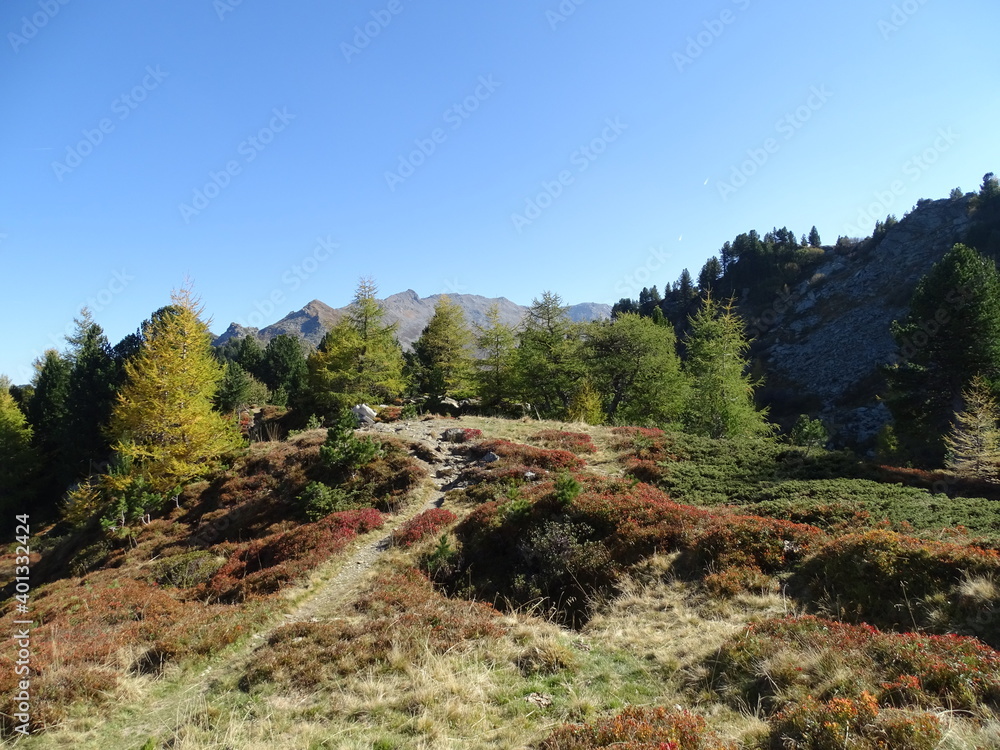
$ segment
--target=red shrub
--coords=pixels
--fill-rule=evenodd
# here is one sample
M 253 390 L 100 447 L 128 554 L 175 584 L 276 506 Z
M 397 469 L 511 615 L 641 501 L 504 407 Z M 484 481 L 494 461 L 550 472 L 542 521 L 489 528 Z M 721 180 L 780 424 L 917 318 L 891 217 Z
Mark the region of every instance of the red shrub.
M 503 440 L 490 440 L 479 443 L 474 449 L 474 453 L 482 456 L 488 452 L 492 452 L 499 456 L 503 465 L 516 464 L 556 471 L 580 468 L 586 465 L 584 461 L 568 451 L 562 450 L 553 450 L 535 447 Z
M 436 534 L 442 529 L 453 523 L 458 518 L 451 511 L 440 508 L 432 508 L 421 513 L 393 532 L 392 537 L 392 543 L 404 547 L 409 547 L 428 536 Z
M 215 575 L 207 587 L 211 598 L 221 601 L 237 601 L 249 597 L 276 593 L 286 584 L 300 579 L 317 565 L 342 549 L 359 534 L 381 527 L 385 521 L 382 514 L 371 508 L 332 514 L 314 523 L 302 525 L 289 531 L 275 534 L 239 546 L 226 564 Z
M 598 450 L 592 440 L 590 435 L 586 434 L 549 429 L 544 430 L 529 438 L 530 441 L 539 443 L 545 447 L 566 450 L 575 454 L 594 453 Z

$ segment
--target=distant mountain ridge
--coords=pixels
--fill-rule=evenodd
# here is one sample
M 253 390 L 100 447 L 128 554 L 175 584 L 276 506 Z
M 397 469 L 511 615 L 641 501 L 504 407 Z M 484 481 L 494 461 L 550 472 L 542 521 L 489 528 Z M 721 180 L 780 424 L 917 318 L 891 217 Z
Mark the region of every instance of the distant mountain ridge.
M 527 307 L 519 305 L 504 297 L 492 298 L 468 294 L 434 295 L 422 298 L 412 289 L 390 296 L 381 301 L 386 311 L 386 322 L 397 324 L 397 337 L 404 349 L 409 349 L 432 317 L 435 306 L 442 296 L 448 296 L 450 300 L 462 308 L 470 326 L 485 325 L 487 312 L 493 304 L 497 304 L 502 322 L 512 326 L 518 325 L 528 311 Z M 319 300 L 313 300 L 301 309 L 290 313 L 276 322 L 263 328 L 245 327 L 233 322 L 213 343 L 217 347 L 230 339 L 254 334 L 264 345 L 278 335 L 287 334 L 303 340 L 312 346 L 317 346 L 327 331 L 347 314 L 348 306 L 333 308 Z M 610 318 L 611 306 L 599 303 L 582 303 L 569 306 L 568 314 L 572 320 L 580 322 Z

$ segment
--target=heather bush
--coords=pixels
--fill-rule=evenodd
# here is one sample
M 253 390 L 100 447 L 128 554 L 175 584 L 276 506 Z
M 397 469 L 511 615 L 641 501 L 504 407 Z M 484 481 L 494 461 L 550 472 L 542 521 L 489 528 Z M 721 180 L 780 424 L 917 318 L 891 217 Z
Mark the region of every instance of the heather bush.
M 735 705 L 760 705 L 768 714 L 778 712 L 787 702 L 803 703 L 811 696 L 822 702 L 839 698 L 860 699 L 866 691 L 876 698 L 878 706 L 962 709 L 975 710 L 981 703 L 996 707 L 1000 701 L 1000 654 L 976 639 L 967 637 L 883 632 L 870 625 L 852 625 L 810 616 L 769 620 L 753 624 L 728 640 L 707 663 L 708 685 Z
M 971 577 L 992 577 L 1000 574 L 1000 553 L 971 546 L 917 539 L 886 530 L 877 529 L 857 534 L 848 534 L 827 542 L 797 570 L 793 583 L 802 590 L 811 592 L 810 598 L 851 621 L 866 621 L 883 627 L 906 628 L 921 627 L 944 632 L 959 630 L 971 631 L 992 645 L 1000 645 L 1000 626 L 995 615 L 1000 601 L 960 595 L 963 585 Z
M 448 510 L 440 508 L 431 508 L 419 514 L 394 531 L 391 537 L 392 544 L 403 547 L 409 547 L 429 536 L 437 533 L 457 520 L 455 514 Z
M 568 725 L 558 728 L 540 744 L 541 750 L 592 750 L 598 748 L 617 748 L 625 750 L 736 750 L 734 745 L 722 742 L 714 732 L 710 731 L 704 718 L 688 711 L 679 710 L 669 711 L 664 708 L 641 708 L 635 707 L 626 709 L 614 717 L 580 725 Z
M 591 436 L 587 434 L 549 429 L 540 432 L 528 438 L 529 442 L 536 443 L 546 448 L 565 450 L 578 455 L 583 454 L 595 453 L 597 449 L 592 440 Z

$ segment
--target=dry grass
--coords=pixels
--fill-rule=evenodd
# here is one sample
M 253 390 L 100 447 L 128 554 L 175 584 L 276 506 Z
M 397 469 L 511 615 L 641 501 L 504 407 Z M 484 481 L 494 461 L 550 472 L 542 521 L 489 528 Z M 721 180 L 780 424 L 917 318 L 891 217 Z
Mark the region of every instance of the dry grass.
M 748 591 L 735 587 L 727 597 L 713 596 L 701 582 L 673 575 L 676 555 L 655 554 L 632 568 L 581 631 L 567 630 L 528 611 L 501 614 L 448 598 L 411 576 L 437 542 L 436 533 L 407 548 L 397 546 L 380 553 L 367 574 L 353 567 L 373 542 L 418 513 L 432 488 L 426 483 L 383 529 L 355 538 L 342 552 L 315 568 L 307 579 L 268 600 L 273 615 L 256 634 L 210 654 L 171 665 L 159 675 L 121 675 L 111 703 L 71 705 L 59 726 L 18 743 L 23 748 L 166 748 L 189 750 L 208 748 L 359 748 L 514 748 L 535 746 L 561 725 L 602 720 L 629 706 L 687 708 L 700 714 L 721 738 L 745 746 L 769 732 L 767 709 L 710 689 L 709 665 L 713 657 L 752 621 L 801 614 L 794 603 L 771 590 L 776 579 L 761 576 Z M 592 439 L 598 452 L 582 454 L 591 473 L 620 474 L 618 441 L 609 427 L 530 420 L 517 421 L 475 417 L 440 421 L 441 425 L 480 429 L 487 438 L 539 445 L 533 438 L 546 429 L 584 433 Z M 823 677 L 814 689 L 832 693 L 855 678 L 827 652 L 784 649 L 769 654 L 754 667 L 761 679 L 788 685 L 798 672 Z M 299 483 L 304 479 L 301 457 L 316 451 L 326 434 L 321 430 L 301 434 L 286 443 L 252 446 L 247 460 Z M 957 713 L 940 713 L 944 737 L 940 747 L 955 750 L 1000 747 L 1000 721 L 985 709 L 972 720 Z M 152 526 L 129 555 L 147 574 L 175 543 L 167 526 Z M 992 577 L 968 577 L 957 590 L 964 599 L 986 605 L 998 601 L 998 584 Z M 254 500 L 267 497 L 268 486 L 243 483 L 231 487 Z M 259 526 L 270 532 L 290 528 L 290 521 L 261 515 Z M 140 654 L 127 645 L 112 655 L 114 664 L 134 663 Z M 446 500 L 444 505 L 462 520 L 475 506 Z M 254 665 L 266 664 L 269 654 L 278 670 L 260 670 L 255 681 L 243 679 Z M 369 641 L 374 645 L 341 664 L 338 655 Z M 281 629 L 282 612 L 305 622 L 296 630 Z M 316 669 L 307 660 L 329 659 L 330 668 Z

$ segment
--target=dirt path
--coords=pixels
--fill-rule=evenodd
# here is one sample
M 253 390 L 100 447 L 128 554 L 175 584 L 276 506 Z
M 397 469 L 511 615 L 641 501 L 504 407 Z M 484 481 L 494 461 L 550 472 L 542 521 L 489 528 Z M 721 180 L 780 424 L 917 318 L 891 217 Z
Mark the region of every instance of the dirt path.
M 440 436 L 446 429 L 457 426 L 454 420 L 428 420 L 430 421 L 377 424 L 365 428 L 364 432 L 394 436 L 415 445 L 411 453 L 416 461 L 426 469 L 430 478 L 423 490 L 425 497 L 424 503 L 416 504 L 394 517 L 379 530 L 377 539 L 365 542 L 346 559 L 338 559 L 328 564 L 340 568 L 329 580 L 319 582 L 294 609 L 285 614 L 267 633 L 260 634 L 257 638 L 264 638 L 275 628 L 292 623 L 324 620 L 343 613 L 343 609 L 360 589 L 366 576 L 381 554 L 389 548 L 393 531 L 420 513 L 428 509 L 441 506 L 446 491 L 451 488 L 455 477 L 467 460 L 466 456 L 453 452 L 454 444 L 443 441 Z

